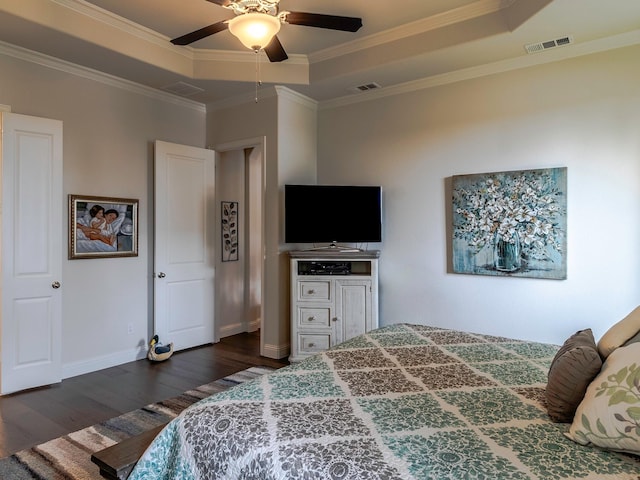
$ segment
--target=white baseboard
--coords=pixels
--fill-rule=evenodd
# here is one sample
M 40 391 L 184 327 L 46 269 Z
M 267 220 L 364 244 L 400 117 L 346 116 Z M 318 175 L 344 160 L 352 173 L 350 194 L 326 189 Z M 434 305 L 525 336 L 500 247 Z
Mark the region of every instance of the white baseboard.
M 250 332 L 256 331 L 256 330 L 260 329 L 261 325 L 261 320 L 259 319 L 253 321 L 248 323 L 248 327 L 247 331 Z
M 265 344 L 263 348 L 262 355 L 268 358 L 277 359 L 281 359 L 287 357 L 290 353 L 290 344 L 280 345 L 275 345 Z
M 249 324 L 241 322 L 221 327 L 219 331 L 219 338 L 235 335 L 240 333 L 256 331 L 261 327 L 259 318 L 258 320 L 248 323 Z M 262 349 L 261 355 L 268 358 L 279 359 L 287 357 L 290 353 L 290 344 L 278 345 L 265 344 Z
M 62 368 L 62 378 L 64 379 L 109 368 L 145 358 L 147 351 L 140 346 L 135 349 L 125 350 L 79 362 L 75 362 L 64 364 Z M 233 335 L 247 331 L 254 331 L 260 329 L 260 322 L 256 321 L 249 324 L 240 323 L 223 327 L 220 332 L 220 337 L 224 337 Z M 281 346 L 275 345 L 264 345 L 263 355 L 268 358 L 279 359 L 283 358 L 289 355 L 290 348 L 289 344 Z
M 222 338 L 238 334 L 247 331 L 244 323 L 240 322 L 220 327 L 218 333 L 220 338 Z
M 79 362 L 64 364 L 62 368 L 62 378 L 64 379 L 124 364 L 130 362 L 145 358 L 147 352 L 139 347 L 135 349 L 126 350 Z
M 218 334 L 220 338 L 222 338 L 246 332 L 252 332 L 258 330 L 260 327 L 260 319 L 249 323 L 243 322 L 239 322 L 232 324 L 227 325 L 220 327 Z

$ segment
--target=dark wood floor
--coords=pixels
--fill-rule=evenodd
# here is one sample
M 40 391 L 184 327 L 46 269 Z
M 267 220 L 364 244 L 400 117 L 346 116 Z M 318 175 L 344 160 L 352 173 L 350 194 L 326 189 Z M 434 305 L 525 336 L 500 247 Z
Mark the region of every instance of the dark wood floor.
M 59 384 L 0 397 L 0 458 L 68 433 L 75 431 L 152 403 L 176 396 L 187 390 L 213 381 L 253 366 L 265 365 L 278 368 L 288 364 L 287 359 L 275 360 L 259 356 L 259 332 L 224 337 L 219 343 L 177 352 L 168 361 L 157 363 L 141 360 L 64 380 Z

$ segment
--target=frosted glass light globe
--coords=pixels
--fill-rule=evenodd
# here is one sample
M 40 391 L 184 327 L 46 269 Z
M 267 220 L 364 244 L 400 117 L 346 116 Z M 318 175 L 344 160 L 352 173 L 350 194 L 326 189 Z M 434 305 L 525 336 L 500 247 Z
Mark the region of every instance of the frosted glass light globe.
M 280 29 L 281 24 L 279 19 L 271 15 L 260 13 L 250 13 L 240 15 L 229 21 L 228 27 L 232 34 L 238 38 L 246 47 L 252 50 L 259 50 L 267 46 Z

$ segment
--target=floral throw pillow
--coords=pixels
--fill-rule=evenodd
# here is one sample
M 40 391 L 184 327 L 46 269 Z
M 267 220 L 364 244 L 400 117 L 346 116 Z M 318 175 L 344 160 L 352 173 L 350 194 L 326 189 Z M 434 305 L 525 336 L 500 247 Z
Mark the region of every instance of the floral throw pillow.
M 606 449 L 636 454 L 640 454 L 640 343 L 634 343 L 618 348 L 611 353 L 604 364 L 602 370 L 589 386 L 583 400 L 579 405 L 567 436 L 578 443 L 585 445 L 592 444 Z

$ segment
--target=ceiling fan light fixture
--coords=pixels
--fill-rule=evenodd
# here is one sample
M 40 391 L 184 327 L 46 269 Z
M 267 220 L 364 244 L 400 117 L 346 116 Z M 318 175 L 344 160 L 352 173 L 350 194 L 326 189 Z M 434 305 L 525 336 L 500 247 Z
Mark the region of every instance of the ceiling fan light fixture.
M 278 18 L 267 14 L 255 12 L 239 15 L 229 21 L 228 26 L 230 32 L 235 36 L 248 48 L 255 51 L 259 50 L 267 46 L 280 29 L 281 23 Z

